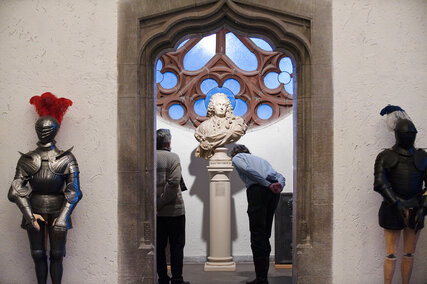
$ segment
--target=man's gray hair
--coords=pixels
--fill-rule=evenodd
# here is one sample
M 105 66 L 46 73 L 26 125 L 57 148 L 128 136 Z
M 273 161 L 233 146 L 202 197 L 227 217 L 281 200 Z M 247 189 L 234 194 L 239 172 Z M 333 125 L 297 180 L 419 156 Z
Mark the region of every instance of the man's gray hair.
M 156 132 L 156 148 L 157 150 L 161 149 L 168 148 L 168 146 L 171 141 L 171 134 L 169 129 L 158 129 Z

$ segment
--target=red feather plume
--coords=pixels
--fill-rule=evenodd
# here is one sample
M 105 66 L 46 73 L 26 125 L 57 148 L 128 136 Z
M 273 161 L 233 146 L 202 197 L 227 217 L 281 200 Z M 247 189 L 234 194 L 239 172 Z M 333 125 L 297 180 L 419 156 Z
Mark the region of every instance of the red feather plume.
M 58 120 L 60 125 L 64 115 L 68 108 L 68 107 L 72 105 L 72 101 L 68 99 L 64 98 L 58 98 L 50 92 L 46 92 L 39 96 L 33 96 L 30 100 L 30 104 L 34 105 L 39 116 L 51 116 Z

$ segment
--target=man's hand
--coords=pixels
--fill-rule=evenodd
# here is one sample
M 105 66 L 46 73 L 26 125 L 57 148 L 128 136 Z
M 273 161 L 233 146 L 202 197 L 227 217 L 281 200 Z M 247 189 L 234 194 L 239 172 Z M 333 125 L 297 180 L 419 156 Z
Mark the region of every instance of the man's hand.
M 46 223 L 45 219 L 40 215 L 38 214 L 34 214 L 32 215 L 36 218 L 35 219 L 32 224 L 35 230 L 40 231 L 40 226 L 38 222 L 39 219 L 42 222 Z
M 283 189 L 281 184 L 278 182 L 274 182 L 276 183 L 271 183 L 269 187 L 269 188 L 273 193 L 278 194 L 283 190 L 281 189 Z

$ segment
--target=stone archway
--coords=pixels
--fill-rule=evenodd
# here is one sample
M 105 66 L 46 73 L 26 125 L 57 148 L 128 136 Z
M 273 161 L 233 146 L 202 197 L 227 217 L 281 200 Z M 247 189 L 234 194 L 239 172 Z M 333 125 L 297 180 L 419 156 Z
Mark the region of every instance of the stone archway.
M 294 55 L 297 73 L 297 93 L 295 101 L 296 138 L 295 145 L 296 166 L 295 187 L 297 187 L 294 214 L 294 283 L 327 283 L 331 282 L 332 249 L 332 114 L 331 48 L 325 38 L 320 39 L 322 23 L 331 41 L 330 6 L 324 4 L 311 8 L 306 15 L 270 9 L 256 4 L 264 1 L 236 1 L 230 0 L 208 1 L 178 1 L 163 8 L 155 3 L 159 1 L 129 1 L 120 2 L 119 13 L 119 40 L 118 55 L 119 89 L 118 93 L 119 177 L 118 223 L 119 227 L 119 283 L 154 283 L 155 238 L 154 177 L 154 126 L 155 122 L 154 73 L 154 62 L 158 54 L 172 49 L 179 39 L 186 35 L 197 34 L 202 35 L 225 26 L 232 30 L 245 31 L 250 35 L 264 36 L 270 40 L 277 50 L 282 50 Z M 159 12 L 151 16 L 149 8 L 141 5 L 151 6 Z M 281 1 L 273 1 L 280 7 Z M 320 77 L 317 72 L 323 72 Z M 295 0 L 288 2 L 299 3 Z

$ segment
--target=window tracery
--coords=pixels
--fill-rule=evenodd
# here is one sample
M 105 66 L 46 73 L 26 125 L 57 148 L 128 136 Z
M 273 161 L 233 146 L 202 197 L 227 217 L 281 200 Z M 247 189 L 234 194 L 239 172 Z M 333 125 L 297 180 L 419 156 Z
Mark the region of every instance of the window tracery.
M 241 116 L 249 127 L 254 127 L 267 124 L 287 114 L 292 110 L 295 78 L 294 73 L 294 66 L 291 59 L 281 52 L 275 52 L 265 40 L 253 37 L 244 37 L 224 29 L 212 35 L 187 39 L 180 44 L 175 51 L 165 53 L 156 63 L 156 87 L 157 109 L 162 117 L 182 125 L 195 128 L 206 119 L 206 112 L 210 97 L 213 93 L 220 92 L 226 93 L 232 103 L 235 115 Z

